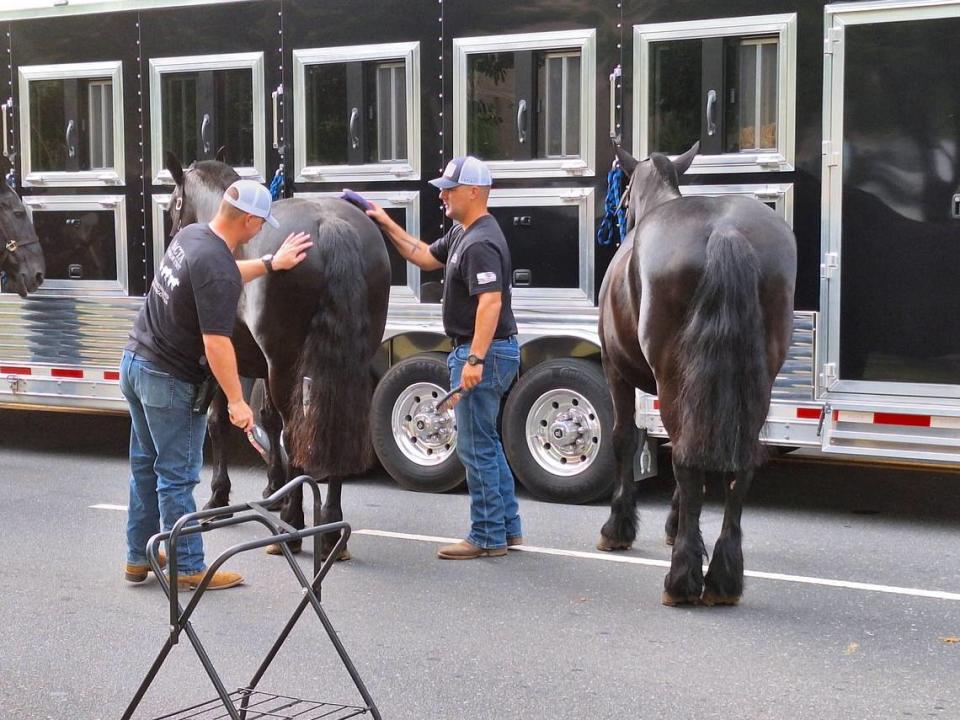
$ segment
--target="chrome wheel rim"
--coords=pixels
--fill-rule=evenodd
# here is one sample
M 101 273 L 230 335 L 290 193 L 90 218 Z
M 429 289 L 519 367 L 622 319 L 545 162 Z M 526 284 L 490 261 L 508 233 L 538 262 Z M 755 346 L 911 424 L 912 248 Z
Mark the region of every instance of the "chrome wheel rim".
M 526 435 L 528 448 L 535 461 L 542 467 L 555 475 L 572 476 L 582 473 L 594 462 L 599 453 L 602 439 L 600 420 L 596 408 L 583 395 L 571 389 L 557 388 L 544 393 L 532 405 L 526 418 Z
M 434 383 L 422 382 L 408 386 L 400 393 L 394 405 L 391 418 L 391 426 L 395 443 L 406 458 L 421 466 L 435 466 L 444 462 L 455 452 L 457 431 L 453 409 L 438 413 L 436 409 L 437 402 L 448 392 Z

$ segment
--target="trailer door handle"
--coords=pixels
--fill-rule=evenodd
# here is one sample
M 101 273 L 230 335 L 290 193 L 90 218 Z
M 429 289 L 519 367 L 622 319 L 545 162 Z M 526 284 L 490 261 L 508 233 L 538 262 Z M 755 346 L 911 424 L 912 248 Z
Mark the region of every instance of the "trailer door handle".
M 532 282 L 532 272 L 528 269 L 517 269 L 513 271 L 513 286 L 522 287 L 530 286 Z
M 616 124 L 616 83 L 618 78 L 621 77 L 622 71 L 621 66 L 617 65 L 609 76 L 609 81 L 610 97 L 609 102 L 610 126 L 609 135 L 611 139 L 617 139 Z
M 279 149 L 279 117 L 278 100 L 279 96 L 282 92 L 282 85 L 271 93 L 272 100 L 273 120 L 273 149 Z
M 200 133 L 203 150 L 204 155 L 208 155 L 211 151 L 211 141 L 209 136 L 210 130 L 211 118 L 209 114 L 205 113 L 202 120 Z
M 2 104 L 2 128 L 3 138 L 2 153 L 4 157 L 9 157 L 9 146 L 8 141 L 9 137 L 8 132 L 8 111 L 12 106 L 12 98 L 8 98 L 8 100 Z
M 65 139 L 69 158 L 74 158 L 76 155 L 76 124 L 74 120 L 70 119 L 67 124 L 65 134 Z
M 952 217 L 955 219 L 960 219 L 960 191 L 959 193 L 954 194 L 952 200 Z
M 349 129 L 351 148 L 355 150 L 359 147 L 360 141 L 357 131 L 357 126 L 359 118 L 359 111 L 357 107 L 352 107 L 349 122 Z
M 717 128 L 715 119 L 716 115 L 715 113 L 717 100 L 717 94 L 715 89 L 709 90 L 707 95 L 706 112 L 707 134 L 709 136 L 713 136 L 716 132 Z
M 518 141 L 521 145 L 525 143 L 527 135 L 527 100 L 521 98 L 518 103 L 517 117 L 516 119 L 517 127 Z

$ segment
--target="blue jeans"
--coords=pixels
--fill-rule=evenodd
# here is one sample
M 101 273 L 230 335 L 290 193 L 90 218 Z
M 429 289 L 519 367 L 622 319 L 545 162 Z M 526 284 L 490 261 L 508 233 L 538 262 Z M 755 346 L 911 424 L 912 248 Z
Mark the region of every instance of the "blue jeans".
M 517 376 L 520 362 L 519 348 L 515 338 L 493 341 L 486 355 L 481 383 L 462 395 L 455 408 L 458 433 L 457 453 L 466 469 L 466 479 L 471 498 L 471 531 L 466 539 L 475 546 L 490 549 L 506 547 L 507 539 L 523 535 L 513 476 L 507 463 L 497 431 L 497 421 L 502 397 Z M 458 385 L 470 350 L 469 344 L 456 346 L 448 357 L 451 387 Z
M 127 563 L 146 564 L 146 545 L 151 536 L 163 530 L 168 532 L 180 517 L 197 510 L 192 491 L 199 480 L 207 421 L 206 414 L 192 412 L 195 386 L 171 375 L 145 359 L 125 350 L 121 363 L 120 387 L 128 403 L 132 422 L 130 444 L 130 476 L 127 531 Z M 205 569 L 202 536 L 196 534 L 182 538 L 177 545 L 177 568 L 179 573 L 192 574 Z

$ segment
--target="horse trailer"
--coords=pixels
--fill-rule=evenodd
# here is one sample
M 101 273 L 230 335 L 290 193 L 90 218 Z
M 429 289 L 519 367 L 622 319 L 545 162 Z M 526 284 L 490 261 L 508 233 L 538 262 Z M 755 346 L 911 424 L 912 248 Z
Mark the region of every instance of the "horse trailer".
M 960 0 L 700 0 L 491 1 L 413 0 L 393 4 L 364 0 L 28 0 L 4 3 L 0 25 L 9 72 L 1 77 L 3 152 L 14 164 L 7 181 L 17 190 L 43 244 L 47 270 L 43 287 L 27 297 L 0 295 L 0 408 L 125 413 L 116 370 L 129 329 L 172 231 L 165 212 L 173 182 L 162 161 L 168 149 L 187 162 L 214 157 L 220 147 L 241 176 L 272 184 L 286 196 L 317 197 L 352 188 L 377 201 L 412 234 L 431 242 L 449 226 L 428 183 L 453 156 L 472 152 L 488 161 L 495 179 L 489 205 L 511 244 L 522 369 L 503 411 L 504 444 L 520 482 L 542 498 L 580 503 L 609 493 L 614 481 L 611 406 L 599 366 L 596 293 L 617 244 L 597 241 L 605 208 L 619 199 L 607 188 L 615 140 L 638 158 L 655 151 L 675 155 L 699 140 L 701 151 L 682 181 L 684 194 L 756 196 L 793 227 L 799 247 L 794 332 L 786 363 L 778 377 L 764 439 L 771 445 L 870 458 L 952 463 L 960 460 L 960 296 L 953 286 L 960 264 L 960 46 Z M 448 378 L 441 354 L 450 347 L 440 325 L 440 274 L 409 267 L 392 249 L 391 306 L 378 364 L 372 433 L 384 466 L 406 488 L 441 491 L 460 482 L 452 420 L 434 410 Z M 635 421 L 651 435 L 635 463 L 637 478 L 655 472 L 656 443 L 665 436 L 655 397 L 639 394 Z

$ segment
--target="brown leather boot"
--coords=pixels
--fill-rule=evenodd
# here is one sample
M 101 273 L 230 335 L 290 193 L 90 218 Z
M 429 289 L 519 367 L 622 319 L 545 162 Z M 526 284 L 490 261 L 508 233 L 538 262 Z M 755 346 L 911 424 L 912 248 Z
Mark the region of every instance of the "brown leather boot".
M 465 539 L 457 543 L 441 547 L 436 554 L 439 559 L 466 560 L 482 557 L 497 557 L 507 555 L 507 548 L 482 548 L 474 545 Z
M 244 583 L 244 578 L 238 573 L 226 571 L 216 571 L 206 589 L 209 590 L 216 590 L 230 588 Z M 206 570 L 188 575 L 178 575 L 177 581 L 178 589 L 182 591 L 196 589 L 200 584 L 206 572 Z
M 524 539 L 522 535 L 521 536 L 507 537 L 507 544 L 508 548 L 519 546 L 524 544 Z
M 146 579 L 148 572 L 152 572 L 152 568 L 149 563 L 141 564 L 126 563 L 124 576 L 127 581 L 137 583 L 142 582 Z M 161 550 L 158 554 L 158 560 L 161 568 L 165 568 L 167 563 L 165 553 Z

